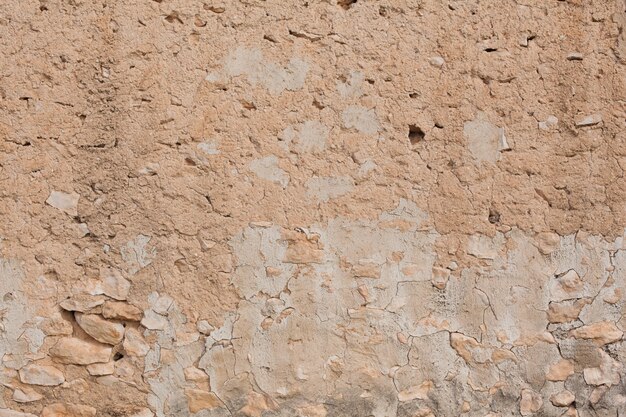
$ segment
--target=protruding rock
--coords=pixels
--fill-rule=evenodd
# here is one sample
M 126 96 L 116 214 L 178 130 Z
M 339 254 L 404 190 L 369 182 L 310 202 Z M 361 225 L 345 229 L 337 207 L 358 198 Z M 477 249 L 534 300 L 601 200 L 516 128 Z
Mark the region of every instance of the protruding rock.
M 548 116 L 546 120 L 538 123 L 539 128 L 542 130 L 549 130 L 553 127 L 557 125 L 559 120 L 555 116 L 551 115 L 549 116 Z
M 567 60 L 572 61 L 582 61 L 583 59 L 583 54 L 579 52 L 571 52 L 566 56 Z
M 43 397 L 43 395 L 31 388 L 27 387 L 23 387 L 15 390 L 12 397 L 13 401 L 20 403 L 25 403 L 37 401 L 41 400 Z
M 428 394 L 434 386 L 433 381 L 425 381 L 419 385 L 413 386 L 403 390 L 398 393 L 398 400 L 401 402 L 412 401 L 417 399 L 422 400 L 428 400 Z
M 202 410 L 211 410 L 222 406 L 222 403 L 219 399 L 214 393 L 202 390 L 194 389 L 185 389 L 185 395 L 188 402 L 188 406 L 191 413 L 196 413 Z
M 571 300 L 567 300 L 559 302 L 550 302 L 548 309 L 548 321 L 551 323 L 565 323 L 577 320 L 582 309 L 591 302 L 590 299 L 584 298 L 583 299 Z
M 124 333 L 124 328 L 123 324 L 111 322 L 103 318 L 99 315 L 93 314 L 89 314 L 75 313 L 76 322 L 85 332 L 101 343 L 115 345 L 122 341 Z
M 23 383 L 32 385 L 53 386 L 59 385 L 66 381 L 63 372 L 57 368 L 52 366 L 32 364 L 30 364 L 18 370 L 20 379 Z
M 100 273 L 102 293 L 117 300 L 126 300 L 131 286 L 130 282 L 124 278 L 118 270 L 110 268 L 101 268 Z
M 535 414 L 540 410 L 543 405 L 543 401 L 541 395 L 529 389 L 523 389 L 521 393 L 520 408 L 520 412 L 522 416 L 526 416 Z
M 44 333 L 47 336 L 71 335 L 73 332 L 73 328 L 70 322 L 62 318 L 60 314 L 57 313 L 51 317 L 45 319 L 37 325 Z
M 78 216 L 77 208 L 80 195 L 74 192 L 68 193 L 57 191 L 52 191 L 46 201 L 47 204 L 72 216 Z
M 69 311 L 87 312 L 94 308 L 103 304 L 106 298 L 98 295 L 83 294 L 79 294 L 71 297 L 71 298 L 61 301 L 60 305 L 64 310 Z
M 141 321 L 143 316 L 143 312 L 138 308 L 134 306 L 124 302 L 112 301 L 108 301 L 103 304 L 102 310 L 102 314 L 104 318 L 111 319 L 131 321 Z
M 439 56 L 433 56 L 435 57 L 431 57 L 429 60 L 430 65 L 435 66 L 433 67 L 442 68 L 445 63 L 445 59 Z
M 132 328 L 127 329 L 123 344 L 123 348 L 129 356 L 143 357 L 147 354 L 150 348 L 144 339 L 140 332 Z
M 0 408 L 0 417 L 38 417 L 33 414 L 27 413 L 26 413 L 5 408 Z
M 584 289 L 584 283 L 576 271 L 570 270 L 565 273 L 553 279 L 549 283 L 549 288 L 551 300 L 558 301 L 568 300 L 582 297 Z
M 538 233 L 535 237 L 535 243 L 538 249 L 542 254 L 547 255 L 551 253 L 557 249 L 560 243 L 560 237 L 558 234 L 551 232 L 544 232 Z
M 97 410 L 91 406 L 67 403 L 57 403 L 46 406 L 42 411 L 41 417 L 95 417 Z
M 196 325 L 197 331 L 205 335 L 209 335 L 214 329 L 214 327 L 206 320 L 199 320 Z
M 569 360 L 565 359 L 561 359 L 560 361 L 550 367 L 546 375 L 546 379 L 549 381 L 565 381 L 568 377 L 574 373 L 574 363 Z
M 97 376 L 110 375 L 114 373 L 115 367 L 115 362 L 111 361 L 106 363 L 97 363 L 89 365 L 86 367 L 89 374 L 93 376 Z
M 433 286 L 441 290 L 445 288 L 450 276 L 450 272 L 447 268 L 433 267 L 432 272 L 431 282 Z
M 590 126 L 598 124 L 603 121 L 602 120 L 602 115 L 598 113 L 587 116 L 581 117 L 577 119 L 576 120 L 576 126 L 579 127 Z
M 570 335 L 575 338 L 582 339 L 588 339 L 593 340 L 596 345 L 600 346 L 621 340 L 623 336 L 623 332 L 613 323 L 608 321 L 604 321 L 580 327 L 571 331 Z
M 153 330 L 164 330 L 167 325 L 167 320 L 165 317 L 158 314 L 151 310 L 144 310 L 144 316 L 141 321 L 141 324 L 148 329 Z
M 61 338 L 50 350 L 50 354 L 57 362 L 69 364 L 88 365 L 93 363 L 108 362 L 112 353 L 111 347 L 95 342 L 84 341 L 80 338 Z
M 585 368 L 583 371 L 585 382 L 590 385 L 604 385 L 609 386 L 619 384 L 620 380 L 620 373 L 623 367 L 621 363 L 610 357 L 607 353 L 600 349 L 597 351 L 601 355 L 602 361 L 598 367 L 590 368 Z
M 575 401 L 575 395 L 567 390 L 565 390 L 551 396 L 550 400 L 553 405 L 559 407 L 567 407 Z

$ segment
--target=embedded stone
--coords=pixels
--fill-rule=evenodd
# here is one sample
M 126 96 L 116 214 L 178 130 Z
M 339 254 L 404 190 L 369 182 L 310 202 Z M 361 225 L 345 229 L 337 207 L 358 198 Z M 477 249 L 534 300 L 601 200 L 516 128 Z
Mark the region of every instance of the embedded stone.
M 598 124 L 603 121 L 602 120 L 602 115 L 598 113 L 590 115 L 581 117 L 580 117 L 576 119 L 576 126 L 579 127 L 590 126 Z
M 122 276 L 121 272 L 115 269 L 109 268 L 101 268 L 100 271 L 101 287 L 102 293 L 117 300 L 126 300 L 131 286 L 130 282 Z
M 546 375 L 546 379 L 549 381 L 565 381 L 568 377 L 574 373 L 574 364 L 572 361 L 565 359 L 560 359 L 557 363 L 552 365 L 549 369 Z
M 93 363 L 108 362 L 112 354 L 112 350 L 110 346 L 105 345 L 95 342 L 87 341 L 80 339 L 67 337 L 59 340 L 49 351 L 50 355 L 58 362 L 67 364 L 88 365 Z
M 56 367 L 44 365 L 31 364 L 19 369 L 19 375 L 20 379 L 23 383 L 32 385 L 53 386 L 59 385 L 66 381 L 63 372 Z
M 607 344 L 616 342 L 622 339 L 623 333 L 613 322 L 604 321 L 580 327 L 571 331 L 570 336 L 579 339 L 591 339 L 596 345 L 601 346 Z
M 12 397 L 13 401 L 20 403 L 26 403 L 38 401 L 42 399 L 43 395 L 31 388 L 27 387 L 23 387 L 14 390 Z
M 69 311 L 87 312 L 96 307 L 101 305 L 105 303 L 105 298 L 101 296 L 97 295 L 84 294 L 80 294 L 71 297 L 71 298 L 61 301 L 60 305 L 64 310 Z
M 111 361 L 106 363 L 97 363 L 91 364 L 86 367 L 89 374 L 93 376 L 97 376 L 110 375 L 114 373 L 115 366 L 115 362 Z
M 76 322 L 84 331 L 98 341 L 106 344 L 115 345 L 122 341 L 124 334 L 124 328 L 123 324 L 111 322 L 103 318 L 99 315 L 93 314 L 89 314 L 75 313 Z
M 34 414 L 22 412 L 5 408 L 0 408 L 0 417 L 38 417 L 34 415 Z
M 71 216 L 78 216 L 77 208 L 80 195 L 74 192 L 68 193 L 57 191 L 52 191 L 46 201 L 47 204 Z
M 189 409 L 191 413 L 196 413 L 202 410 L 211 410 L 222 406 L 222 403 L 217 397 L 214 393 L 202 390 L 194 389 L 185 389 L 185 395 L 187 399 Z
M 558 393 L 554 394 L 550 397 L 550 400 L 553 405 L 559 407 L 567 407 L 575 401 L 575 397 L 574 394 L 567 390 L 565 390 Z
M 104 318 L 109 319 L 132 321 L 141 321 L 143 316 L 143 312 L 138 308 L 134 306 L 124 302 L 114 301 L 106 301 L 102 307 L 102 314 Z
M 529 389 L 523 389 L 521 393 L 520 408 L 520 415 L 525 416 L 532 415 L 536 413 L 541 409 L 543 405 L 543 401 L 541 395 Z
M 129 328 L 126 332 L 123 344 L 123 348 L 129 356 L 142 357 L 146 355 L 150 349 L 149 345 L 145 341 L 143 337 L 140 332 L 133 328 Z

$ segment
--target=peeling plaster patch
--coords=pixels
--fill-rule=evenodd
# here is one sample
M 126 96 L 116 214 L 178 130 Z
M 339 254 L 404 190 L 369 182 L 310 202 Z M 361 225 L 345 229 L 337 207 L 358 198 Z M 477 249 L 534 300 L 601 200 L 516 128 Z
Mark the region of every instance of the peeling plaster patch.
M 202 142 L 197 145 L 197 148 L 203 152 L 208 155 L 216 155 L 221 153 L 218 149 L 216 144 L 212 142 Z
M 251 49 L 239 47 L 227 57 L 225 63 L 224 68 L 227 74 L 231 76 L 236 76 L 245 75 L 252 85 L 260 84 L 269 90 L 271 94 L 276 95 L 281 94 L 284 90 L 295 91 L 303 87 L 309 67 L 308 63 L 298 58 L 292 58 L 285 67 L 275 63 L 264 60 L 262 52 L 258 49 Z
M 332 199 L 342 196 L 351 192 L 354 187 L 354 181 L 349 177 L 315 177 L 310 179 L 306 182 L 307 194 L 319 202 L 326 202 Z
M 336 82 L 337 89 L 343 98 L 356 98 L 361 97 L 363 93 L 361 87 L 364 80 L 364 74 L 358 71 L 352 71 L 349 78 L 346 82 Z
M 128 272 L 133 275 L 145 267 L 151 264 L 156 257 L 157 252 L 155 247 L 148 249 L 148 244 L 152 238 L 141 234 L 138 234 L 135 239 L 130 241 L 120 249 L 123 260 L 126 262 Z
M 299 153 L 317 153 L 322 152 L 325 148 L 329 133 L 329 128 L 323 124 L 317 121 L 307 121 L 296 126 L 291 126 L 285 129 L 282 133 L 280 139 L 284 141 L 284 147 L 288 150 L 291 146 Z
M 362 133 L 369 135 L 375 135 L 380 129 L 378 119 L 375 110 L 366 108 L 359 106 L 350 106 L 343 111 L 342 116 L 344 126 L 349 129 L 353 128 Z
M 266 157 L 254 160 L 249 165 L 250 170 L 255 173 L 258 177 L 278 184 L 285 188 L 289 182 L 289 176 L 285 171 L 278 167 L 278 159 L 274 154 Z
M 254 228 L 248 227 L 229 241 L 237 261 L 236 267 L 231 282 L 240 290 L 243 297 L 247 299 L 260 292 L 272 295 L 278 294 L 283 290 L 288 279 L 293 273 L 296 267 L 291 264 L 283 264 L 287 248 L 286 244 L 281 238 L 280 229 L 276 226 L 268 228 Z
M 24 278 L 24 274 L 17 262 L 0 258 L 0 359 L 7 368 L 18 369 L 27 363 L 27 354 L 36 352 L 43 342 L 43 335 L 40 330 L 33 328 L 28 328 L 29 321 L 32 316 L 31 308 L 35 306 L 28 302 L 26 295 L 21 291 Z
M 468 144 L 469 149 L 473 157 L 479 162 L 484 162 L 495 163 L 498 159 L 500 150 L 506 150 L 510 149 L 508 144 L 504 135 L 504 129 L 497 127 L 488 121 L 485 114 L 479 113 L 475 119 L 471 121 L 465 122 L 463 132 Z

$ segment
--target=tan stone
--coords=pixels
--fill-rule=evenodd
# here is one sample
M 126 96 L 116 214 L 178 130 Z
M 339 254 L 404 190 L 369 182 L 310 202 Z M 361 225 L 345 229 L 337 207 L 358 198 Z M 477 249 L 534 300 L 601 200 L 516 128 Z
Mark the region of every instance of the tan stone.
M 411 401 L 417 399 L 424 400 L 428 399 L 428 393 L 433 389 L 434 385 L 432 381 L 423 381 L 420 385 L 412 386 L 403 390 L 398 393 L 398 400 L 401 402 Z
M 54 386 L 62 384 L 65 380 L 63 372 L 57 368 L 52 366 L 44 365 L 30 364 L 20 369 L 19 374 L 20 380 L 24 383 L 33 385 Z
M 445 288 L 450 276 L 450 271 L 446 268 L 434 267 L 432 271 L 432 276 L 431 281 L 433 286 L 441 290 Z
M 41 417 L 95 417 L 97 410 L 90 406 L 78 404 L 66 403 L 56 403 L 47 406 L 42 410 Z
M 38 417 L 34 415 L 34 414 L 22 412 L 5 408 L 0 408 L 0 417 Z
M 221 407 L 223 406 L 221 401 L 217 397 L 214 393 L 207 391 L 195 389 L 186 389 L 185 392 L 190 412 L 192 413 L 196 413 L 202 410 L 210 410 Z
M 596 345 L 600 346 L 618 341 L 622 339 L 623 333 L 613 322 L 604 321 L 580 327 L 571 331 L 570 335 L 575 338 L 584 339 L 592 339 Z
M 115 363 L 112 361 L 105 363 L 97 363 L 91 364 L 86 367 L 89 374 L 94 376 L 98 376 L 109 375 L 113 374 L 115 367 Z
M 130 282 L 123 277 L 119 270 L 110 268 L 100 268 L 100 274 L 102 293 L 117 300 L 126 300 L 131 286 Z
M 127 328 L 123 344 L 123 347 L 126 353 L 131 356 L 141 357 L 145 356 L 148 352 L 150 348 L 144 339 L 140 332 L 132 328 Z
M 543 401 L 541 395 L 529 389 L 523 389 L 521 393 L 520 408 L 520 412 L 522 416 L 526 416 L 535 414 L 541 409 L 543 405 Z
M 71 297 L 71 298 L 62 301 L 60 305 L 64 310 L 69 311 L 87 312 L 98 306 L 104 304 L 105 298 L 99 295 L 80 294 Z
M 558 234 L 551 232 L 541 232 L 543 233 L 538 233 L 535 237 L 536 246 L 542 254 L 547 255 L 551 253 L 559 247 L 560 241 L 560 237 Z
M 603 385 L 610 386 L 618 384 L 620 381 L 620 373 L 623 367 L 621 363 L 615 360 L 609 355 L 601 349 L 597 349 L 601 357 L 601 362 L 598 367 L 586 368 L 582 371 L 586 383 L 590 385 Z
M 584 298 L 585 299 L 569 300 L 558 302 L 550 302 L 548 309 L 548 321 L 551 323 L 565 323 L 577 320 L 583 308 L 591 302 L 591 300 Z
M 265 395 L 254 392 L 250 392 L 247 397 L 246 405 L 239 410 L 240 412 L 249 417 L 262 417 L 263 412 L 270 410 L 275 409 L 277 406 L 273 400 Z
M 112 353 L 111 347 L 95 342 L 86 341 L 75 338 L 61 338 L 50 350 L 50 354 L 57 362 L 71 364 L 85 365 L 102 362 L 108 362 Z
M 85 332 L 101 343 L 115 345 L 122 341 L 124 334 L 124 327 L 122 324 L 109 321 L 96 314 L 89 314 L 75 313 L 76 322 Z
M 112 301 L 106 301 L 102 307 L 102 313 L 103 317 L 107 319 L 111 319 L 131 321 L 135 321 L 140 322 L 143 316 L 143 312 L 138 308 L 132 305 L 128 304 L 124 302 Z
M 567 390 L 565 390 L 558 393 L 554 394 L 550 397 L 550 400 L 553 405 L 559 407 L 567 407 L 575 401 L 575 397 L 574 394 Z
M 77 216 L 78 214 L 77 208 L 80 196 L 74 192 L 68 193 L 60 191 L 55 191 L 53 190 L 46 201 L 47 204 L 71 216 Z
M 192 366 L 193 367 L 188 367 L 184 369 L 184 373 L 186 381 L 199 382 L 209 382 L 209 376 L 202 370 Z
M 70 322 L 64 319 L 59 315 L 57 315 L 52 317 L 44 319 L 38 326 L 47 336 L 70 335 L 73 333 L 73 328 Z
M 565 273 L 555 278 L 550 281 L 550 290 L 551 300 L 560 301 L 582 297 L 584 288 L 584 283 L 576 271 L 570 270 Z
M 566 380 L 569 376 L 573 374 L 575 369 L 572 361 L 565 359 L 561 359 L 550 367 L 546 375 L 546 379 L 549 381 L 562 381 Z
M 38 401 L 42 399 L 43 395 L 31 388 L 27 387 L 23 387 L 15 390 L 12 397 L 13 401 L 20 403 L 25 403 Z

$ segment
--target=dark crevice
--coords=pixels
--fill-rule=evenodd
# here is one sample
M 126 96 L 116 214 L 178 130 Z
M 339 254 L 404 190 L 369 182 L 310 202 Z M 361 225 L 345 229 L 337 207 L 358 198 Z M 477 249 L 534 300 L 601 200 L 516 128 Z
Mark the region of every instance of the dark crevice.
M 415 145 L 424 140 L 425 136 L 425 132 L 419 127 L 415 125 L 409 125 L 409 130 L 408 137 L 412 145 Z

